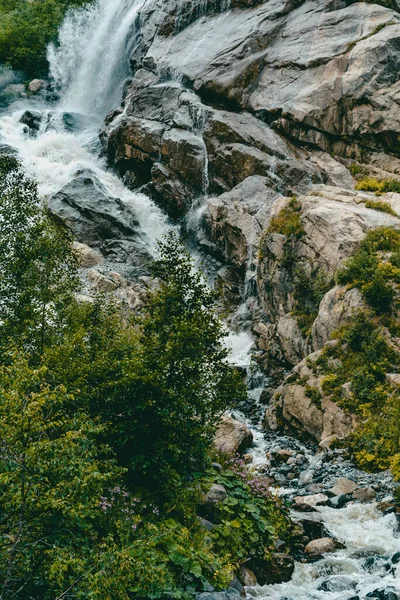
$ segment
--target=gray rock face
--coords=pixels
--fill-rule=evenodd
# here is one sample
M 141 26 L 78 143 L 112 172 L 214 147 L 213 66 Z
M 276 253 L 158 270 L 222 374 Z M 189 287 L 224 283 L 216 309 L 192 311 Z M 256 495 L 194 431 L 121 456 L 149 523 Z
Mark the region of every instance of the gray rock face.
M 400 76 L 400 1 L 358 2 L 345 0 L 231 0 L 230 6 L 223 0 L 146 0 L 139 15 L 138 42 L 131 58 L 135 77 L 125 84 L 123 106 L 109 115 L 101 137 L 106 155 L 132 189 L 141 189 L 150 195 L 174 218 L 181 219 L 199 199 L 208 198 L 202 216 L 201 246 L 218 263 L 218 279 L 232 305 L 242 291 L 245 273 L 259 304 L 253 312 L 253 329 L 260 352 L 269 360 L 278 375 L 294 367 L 295 381 L 286 381 L 277 389 L 267 410 L 268 427 L 277 427 L 277 412 L 288 426 L 320 441 L 347 436 L 355 424 L 355 419 L 322 394 L 321 381 L 308 369 L 306 359 L 324 347 L 335 330 L 348 323 L 364 305 L 360 292 L 333 285 L 336 271 L 355 252 L 367 232 L 381 226 L 400 226 L 400 218 L 365 207 L 372 195 L 354 191 L 354 181 L 347 167 L 354 159 L 363 165 L 367 174 L 399 177 L 400 169 L 398 92 Z M 271 220 L 294 194 L 300 199 L 303 234 L 289 249 L 284 234 L 268 231 Z M 320 274 L 328 283 L 317 300 L 306 325 L 300 319 L 294 282 L 295 267 L 312 280 Z M 387 194 L 383 199 L 400 216 L 400 194 Z M 237 432 L 226 436 L 231 448 L 237 446 Z M 307 386 L 317 390 L 313 399 L 307 395 Z M 352 392 L 344 386 L 343 395 Z
M 149 259 L 140 236 L 139 225 L 134 215 L 124 203 L 118 198 L 110 197 L 105 188 L 93 173 L 85 171 L 77 174 L 75 178 L 49 200 L 49 210 L 62 220 L 73 232 L 79 242 L 100 249 L 103 255 L 117 262 L 124 262 L 137 264 Z
M 159 71 L 178 73 L 191 82 L 204 99 L 219 98 L 257 114 L 267 115 L 277 128 L 294 138 L 316 144 L 322 149 L 339 151 L 344 154 L 355 147 L 364 146 L 393 153 L 391 142 L 398 132 L 399 122 L 396 100 L 400 29 L 397 0 L 376 3 L 323 0 L 294 1 L 276 0 L 267 3 L 251 2 L 236 2 L 237 10 L 222 14 L 217 2 L 209 2 L 202 12 L 200 2 L 193 1 L 180 10 L 175 2 L 157 2 L 157 11 L 153 11 L 157 0 L 147 0 L 141 15 L 142 42 L 140 63 L 159 65 Z
M 310 355 L 296 366 L 288 380 L 278 387 L 265 414 L 265 424 L 267 428 L 275 430 L 283 425 L 278 421 L 277 416 L 279 414 L 286 427 L 297 431 L 310 438 L 320 441 L 333 436 L 344 439 L 353 431 L 356 425 L 356 420 L 355 416 L 343 410 L 328 397 L 324 395 L 321 385 L 323 377 L 315 375 L 309 365 L 317 360 L 321 353 L 320 351 Z M 290 382 L 293 376 L 297 378 L 295 382 Z M 314 395 L 310 393 L 310 389 L 314 390 Z

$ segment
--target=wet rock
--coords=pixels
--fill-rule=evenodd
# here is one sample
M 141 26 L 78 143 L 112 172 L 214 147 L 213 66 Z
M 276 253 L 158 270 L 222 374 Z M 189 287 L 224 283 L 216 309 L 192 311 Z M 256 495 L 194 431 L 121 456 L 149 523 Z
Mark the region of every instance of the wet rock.
M 337 547 L 337 543 L 332 538 L 326 537 L 311 541 L 305 548 L 305 553 L 313 557 L 319 556 L 326 553 L 334 552 Z
M 242 584 L 238 577 L 234 576 L 234 577 L 230 584 L 229 589 L 231 590 L 235 590 L 239 593 L 241 597 L 245 597 L 246 593 Z
M 81 172 L 59 192 L 52 197 L 49 202 L 49 210 L 58 217 L 72 230 L 79 241 L 90 246 L 97 246 L 106 240 L 115 239 L 129 239 L 139 241 L 138 228 L 138 222 L 134 215 L 120 199 L 110 196 L 98 178 L 90 172 Z
M 214 440 L 214 445 L 218 450 L 228 454 L 234 454 L 249 447 L 252 443 L 253 439 L 253 435 L 246 425 L 238 421 L 227 415 L 222 417 L 222 418 Z
M 365 487 L 367 488 L 361 488 L 353 492 L 352 497 L 355 500 L 359 502 L 368 502 L 374 500 L 376 497 L 376 493 L 374 489 L 370 487 Z
M 398 600 L 399 596 L 392 590 L 384 589 L 377 589 L 372 592 L 369 593 L 365 596 L 368 598 L 373 598 L 379 600 Z
M 255 575 L 251 570 L 244 566 L 240 568 L 239 575 L 239 579 L 243 585 L 243 586 L 248 587 L 253 587 L 259 584 Z
M 25 86 L 24 84 L 12 83 L 2 90 L 3 93 L 13 95 L 22 98 L 26 98 L 27 96 Z
M 292 557 L 283 553 L 273 553 L 270 561 L 252 560 L 249 561 L 249 566 L 256 576 L 259 585 L 277 584 L 289 581 L 293 574 L 295 565 Z
M 349 479 L 345 478 L 337 478 L 335 485 L 331 490 L 332 493 L 336 495 L 341 495 L 352 494 L 358 488 L 357 484 L 353 481 Z
M 42 117 L 41 112 L 26 110 L 20 119 L 20 122 L 25 125 L 33 132 L 39 131 L 42 121 Z
M 329 499 L 329 506 L 336 509 L 343 508 L 351 499 L 351 495 L 341 494 L 333 497 Z
M 47 88 L 48 84 L 45 80 L 39 79 L 35 79 L 30 82 L 28 87 L 29 91 L 33 94 L 36 94 L 41 91 Z
M 393 555 L 391 560 L 393 564 L 399 564 L 400 562 L 400 552 L 398 552 Z

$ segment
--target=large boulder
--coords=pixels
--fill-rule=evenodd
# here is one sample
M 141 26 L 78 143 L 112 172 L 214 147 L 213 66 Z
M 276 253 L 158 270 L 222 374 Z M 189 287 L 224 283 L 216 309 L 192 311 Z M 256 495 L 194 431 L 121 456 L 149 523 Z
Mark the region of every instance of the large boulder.
M 350 435 L 354 430 L 357 423 L 354 415 L 343 410 L 324 393 L 322 387 L 323 377 L 313 372 L 311 365 L 317 361 L 321 354 L 320 351 L 310 355 L 296 366 L 285 382 L 277 389 L 265 413 L 265 424 L 267 428 L 274 430 L 282 428 L 288 428 L 319 442 L 331 436 L 342 439 Z
M 234 419 L 228 415 L 224 415 L 222 418 L 215 436 L 214 444 L 217 450 L 230 455 L 235 454 L 251 446 L 253 439 L 253 434 L 246 425 Z
M 319 307 L 318 315 L 312 327 L 312 339 L 315 351 L 321 348 L 331 339 L 332 333 L 344 325 L 349 324 L 356 313 L 365 308 L 365 303 L 359 288 L 348 289 L 342 286 L 334 286 L 324 297 Z
M 141 236 L 139 223 L 131 208 L 119 198 L 111 196 L 107 190 L 94 173 L 87 171 L 81 171 L 65 186 L 49 200 L 49 210 L 64 222 L 72 231 L 76 237 L 78 242 L 100 249 L 102 254 L 112 262 L 125 262 L 133 264 L 143 264 L 148 261 L 150 257 Z

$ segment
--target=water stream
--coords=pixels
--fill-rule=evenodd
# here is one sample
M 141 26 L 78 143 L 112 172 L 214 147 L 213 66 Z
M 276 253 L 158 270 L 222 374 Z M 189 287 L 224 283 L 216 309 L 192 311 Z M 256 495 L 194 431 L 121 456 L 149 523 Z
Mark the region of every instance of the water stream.
M 136 22 L 144 0 L 100 0 L 93 6 L 70 13 L 60 30 L 60 45 L 49 47 L 50 70 L 59 98 L 55 103 L 38 98 L 16 102 L 0 114 L 0 144 L 8 145 L 17 151 L 27 172 L 38 181 L 40 194 L 50 197 L 68 183 L 79 170 L 88 170 L 95 174 L 111 197 L 121 199 L 137 218 L 146 249 L 154 254 L 156 244 L 172 227 L 164 213 L 145 195 L 129 191 L 117 176 L 110 172 L 99 155 L 98 138 L 99 129 L 108 111 L 119 104 L 123 82 L 129 71 L 129 55 L 136 42 Z M 298 563 L 292 581 L 284 584 L 249 589 L 248 594 L 263 600 L 346 600 L 357 597 L 362 600 L 376 590 L 386 590 L 384 600 L 395 600 L 391 593 L 400 595 L 400 541 L 395 514 L 382 515 L 374 502 L 365 505 L 353 502 L 340 509 L 324 507 L 316 509 L 328 532 L 345 545 L 345 549 L 329 554 L 317 563 Z M 253 465 L 261 472 L 274 473 L 280 493 L 290 499 L 299 494 L 313 493 L 319 484 L 321 491 L 333 485 L 338 476 L 352 477 L 359 485 L 375 485 L 379 500 L 390 499 L 391 481 L 388 475 L 371 476 L 359 471 L 339 454 L 322 453 L 293 439 L 263 432 L 259 425 L 248 421 L 243 414 L 237 414 L 238 418 L 246 420 L 253 431 L 255 441 L 252 449 Z M 250 371 L 254 343 L 249 331 L 242 330 L 229 336 L 228 343 L 232 349 L 231 362 Z M 297 480 L 288 481 L 278 468 L 270 465 L 265 454 L 278 448 L 291 448 L 297 465 Z M 19 119 L 27 108 L 43 115 L 40 129 L 35 137 L 31 137 Z M 252 373 L 249 377 L 249 396 L 254 404 L 258 403 L 265 382 L 260 374 Z M 64 117 L 66 113 L 80 116 L 73 130 L 66 129 Z M 201 219 L 204 203 L 192 213 L 192 228 Z M 301 479 L 308 472 L 312 472 L 312 483 L 302 486 Z M 207 190 L 207 157 L 205 157 L 204 194 Z M 230 4 L 228 0 L 223 5 L 227 11 Z M 201 136 L 202 122 L 197 133 Z

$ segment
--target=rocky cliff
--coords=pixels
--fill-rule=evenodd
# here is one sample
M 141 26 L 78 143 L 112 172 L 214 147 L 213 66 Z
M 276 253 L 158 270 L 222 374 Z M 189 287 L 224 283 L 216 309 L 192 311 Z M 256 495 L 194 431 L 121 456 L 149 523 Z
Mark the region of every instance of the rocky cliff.
M 101 137 L 105 154 L 130 188 L 144 191 L 188 229 L 196 220 L 196 235 L 201 248 L 217 265 L 219 281 L 233 304 L 247 299 L 262 364 L 278 387 L 284 374 L 293 369 L 290 380 L 279 386 L 267 411 L 267 426 L 276 427 L 288 424 L 319 440 L 335 435 L 344 436 L 354 427 L 354 417 L 337 406 L 309 364 L 316 361 L 336 330 L 351 322 L 355 314 L 365 308 L 365 300 L 357 287 L 335 285 L 335 273 L 356 251 L 367 232 L 382 227 L 400 227 L 400 195 L 392 192 L 379 198 L 380 206 L 372 193 L 355 190 L 356 180 L 368 175 L 380 179 L 400 180 L 399 109 L 400 35 L 400 1 L 362 2 L 339 0 L 145 0 L 139 16 L 131 63 L 134 77 L 125 84 L 123 104 L 108 116 Z M 290 233 L 279 225 L 279 215 L 293 218 L 298 228 Z M 317 390 L 320 400 L 310 399 L 310 388 Z

